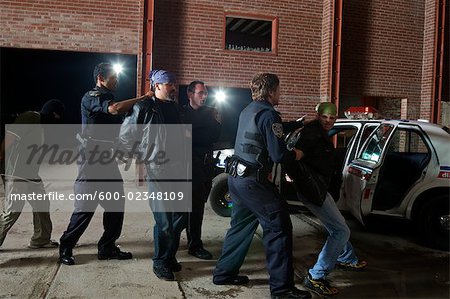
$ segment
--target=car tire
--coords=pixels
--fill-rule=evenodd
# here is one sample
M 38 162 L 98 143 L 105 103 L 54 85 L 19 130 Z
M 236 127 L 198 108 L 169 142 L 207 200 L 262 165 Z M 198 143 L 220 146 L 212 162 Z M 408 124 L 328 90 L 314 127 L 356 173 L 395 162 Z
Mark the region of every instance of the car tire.
M 228 176 L 225 172 L 217 176 L 213 179 L 212 186 L 208 199 L 212 208 L 214 212 L 220 216 L 225 217 L 230 217 L 231 213 L 232 203 L 228 188 Z
M 449 203 L 449 199 L 448 195 L 440 195 L 431 200 L 423 205 L 419 214 L 417 223 L 420 236 L 423 243 L 433 248 L 448 251 L 449 249 L 449 230 L 441 225 L 440 216 L 450 215 Z

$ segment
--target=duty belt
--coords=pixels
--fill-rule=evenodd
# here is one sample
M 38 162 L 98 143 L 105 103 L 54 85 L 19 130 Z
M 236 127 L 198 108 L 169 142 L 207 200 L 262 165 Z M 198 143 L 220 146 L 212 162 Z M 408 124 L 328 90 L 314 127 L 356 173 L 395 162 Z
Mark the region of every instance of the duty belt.
M 234 157 L 228 157 L 225 162 L 225 172 L 234 177 L 241 177 L 241 178 L 257 174 L 255 168 L 241 161 L 237 158 L 233 156 Z

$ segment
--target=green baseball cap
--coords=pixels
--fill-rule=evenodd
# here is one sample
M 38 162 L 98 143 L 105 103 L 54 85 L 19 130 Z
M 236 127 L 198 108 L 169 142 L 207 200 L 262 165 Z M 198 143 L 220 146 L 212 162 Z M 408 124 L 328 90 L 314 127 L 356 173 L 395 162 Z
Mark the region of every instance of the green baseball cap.
M 337 114 L 337 108 L 335 104 L 330 102 L 322 102 L 318 104 L 315 109 L 316 111 L 319 115 L 324 115 L 324 114 L 336 116 Z

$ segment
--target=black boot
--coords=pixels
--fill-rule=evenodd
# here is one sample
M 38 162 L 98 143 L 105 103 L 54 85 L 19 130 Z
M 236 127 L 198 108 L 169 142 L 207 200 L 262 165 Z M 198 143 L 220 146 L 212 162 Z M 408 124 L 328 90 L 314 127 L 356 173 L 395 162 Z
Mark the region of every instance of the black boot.
M 75 263 L 74 257 L 73 256 L 72 249 L 61 247 L 60 246 L 59 255 L 59 262 L 66 265 L 74 265 Z
M 107 260 L 114 259 L 123 260 L 132 259 L 132 254 L 129 252 L 125 252 L 120 250 L 117 246 L 112 249 L 113 250 L 103 251 L 98 251 L 98 259 L 101 260 Z

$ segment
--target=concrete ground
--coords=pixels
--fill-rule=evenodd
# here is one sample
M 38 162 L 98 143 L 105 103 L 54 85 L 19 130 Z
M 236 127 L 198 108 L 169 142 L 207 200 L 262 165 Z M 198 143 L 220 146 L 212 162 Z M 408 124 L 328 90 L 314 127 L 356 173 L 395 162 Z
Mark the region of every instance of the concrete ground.
M 98 211 L 89 227 L 74 250 L 77 265 L 71 266 L 57 264 L 58 253 L 56 249 L 28 249 L 27 245 L 32 232 L 32 214 L 27 212 L 23 213 L 8 235 L 4 244 L 0 249 L 0 298 L 67 298 L 98 298 L 122 297 L 171 298 L 265 298 L 269 296 L 268 279 L 261 239 L 256 236 L 241 272 L 249 275 L 252 281 L 249 287 L 216 286 L 212 284 L 212 273 L 216 260 L 206 261 L 197 259 L 187 254 L 186 239 L 184 232 L 177 257 L 183 266 L 183 270 L 176 274 L 177 281 L 171 282 L 160 281 L 152 272 L 153 239 L 152 234 L 153 220 L 150 213 L 131 213 L 126 215 L 122 235 L 117 242 L 123 250 L 131 251 L 135 257 L 130 261 L 98 261 L 96 254 L 96 243 L 102 232 L 102 222 L 101 211 Z M 208 207 L 206 213 L 204 235 L 204 244 L 213 254 L 215 258 L 219 256 L 224 235 L 229 224 L 229 219 L 216 216 Z M 55 212 L 51 215 L 54 226 L 53 237 L 57 240 L 66 227 L 71 214 Z M 296 268 L 299 275 L 306 269 Z
M 57 249 L 28 249 L 27 245 L 32 233 L 32 215 L 28 212 L 24 212 L 10 232 L 0 250 L 0 298 L 182 298 L 269 298 L 268 275 L 265 266 L 265 258 L 259 230 L 255 238 L 240 273 L 250 276 L 251 282 L 246 286 L 217 286 L 212 283 L 212 273 L 216 260 L 209 261 L 199 260 L 187 254 L 185 233 L 183 233 L 180 247 L 177 257 L 184 269 L 176 275 L 177 280 L 172 282 L 161 281 L 152 273 L 153 235 L 153 219 L 148 206 L 146 211 L 126 213 L 122 235 L 117 242 L 123 250 L 131 251 L 135 257 L 130 261 L 98 261 L 96 244 L 102 232 L 102 212 L 100 207 L 74 251 L 77 265 L 69 266 L 57 264 L 58 254 Z M 448 253 L 424 251 L 428 259 L 424 267 L 420 262 L 425 259 L 413 252 L 401 248 L 393 250 L 398 244 L 383 236 L 382 241 L 374 240 L 365 233 L 361 239 L 355 240 L 354 245 L 360 255 L 369 259 L 369 268 L 364 273 L 336 271 L 329 277 L 341 292 L 336 298 L 449 298 L 448 261 Z M 292 215 L 294 230 L 294 263 L 297 287 L 302 288 L 301 281 L 309 266 L 313 265 L 325 237 L 320 227 L 312 217 Z M 207 205 L 205 214 L 203 238 L 205 247 L 217 258 L 220 254 L 223 238 L 229 226 L 229 218 L 218 217 Z M 70 211 L 56 211 L 51 214 L 54 227 L 53 238 L 58 239 L 66 228 L 70 217 Z M 379 253 L 379 245 L 383 243 L 390 244 L 389 251 Z M 392 258 L 387 254 L 391 251 L 395 254 Z M 426 267 L 432 267 L 424 272 L 420 271 Z
M 98 261 L 96 254 L 96 243 L 102 231 L 102 218 L 99 210 L 74 251 L 77 265 L 71 266 L 57 264 L 58 253 L 56 249 L 28 249 L 27 245 L 32 232 L 31 213 L 23 213 L 19 220 L 12 229 L 0 251 L 0 298 L 193 298 L 269 298 L 268 276 L 265 266 L 265 259 L 259 231 L 254 240 L 241 271 L 250 277 L 251 281 L 248 286 L 217 286 L 212 283 L 212 273 L 216 260 L 206 261 L 197 259 L 187 254 L 186 239 L 184 232 L 177 257 L 183 266 L 183 270 L 176 274 L 177 281 L 167 282 L 157 279 L 153 273 L 151 257 L 153 252 L 152 231 L 153 220 L 149 213 L 131 213 L 126 215 L 122 237 L 117 241 L 122 249 L 132 251 L 135 258 L 130 261 Z M 335 271 L 330 277 L 341 292 L 336 298 L 448 298 L 448 273 L 437 270 L 449 265 L 438 265 L 427 262 L 422 265 L 419 258 L 413 254 L 399 264 L 400 254 L 390 257 L 383 256 L 378 261 L 369 249 L 356 247 L 362 255 L 369 258 L 370 268 L 363 273 Z M 297 286 L 301 288 L 301 282 L 308 265 L 312 265 L 323 242 L 324 235 L 309 218 L 293 216 L 295 270 Z M 204 244 L 217 259 L 221 250 L 222 240 L 228 226 L 229 219 L 216 216 L 208 206 L 206 213 L 204 231 Z M 54 225 L 54 239 L 59 238 L 66 226 L 70 215 L 66 213 L 53 213 L 52 218 Z M 439 285 L 429 285 L 427 276 L 431 277 L 431 281 Z M 393 268 L 397 264 L 407 272 Z M 415 263 L 415 268 L 409 269 Z M 405 251 L 404 255 L 411 254 Z M 417 268 L 425 270 L 420 272 Z

